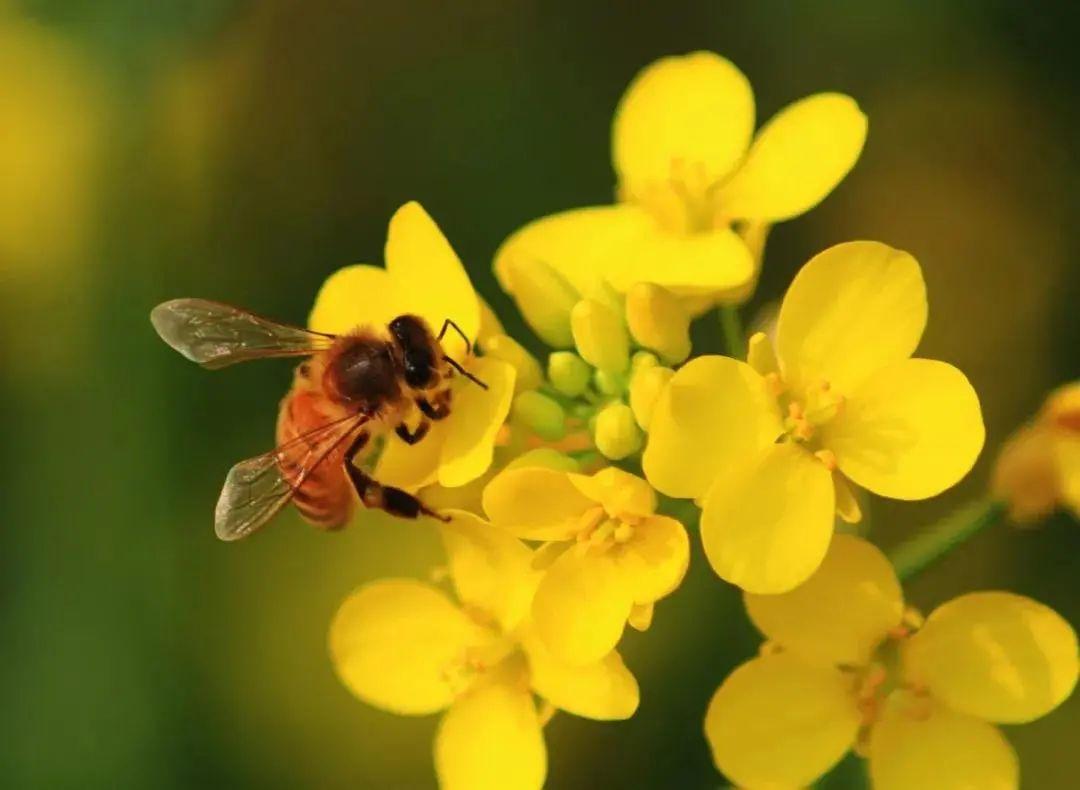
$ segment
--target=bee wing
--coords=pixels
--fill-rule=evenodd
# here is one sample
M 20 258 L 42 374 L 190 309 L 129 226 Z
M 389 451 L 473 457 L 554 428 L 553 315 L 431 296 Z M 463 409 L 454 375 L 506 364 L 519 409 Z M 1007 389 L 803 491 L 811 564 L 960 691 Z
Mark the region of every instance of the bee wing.
M 215 509 L 215 533 L 222 541 L 234 541 L 243 538 L 262 527 L 288 503 L 314 470 L 356 433 L 369 417 L 354 414 L 326 424 L 299 436 L 262 455 L 242 461 L 233 466 L 228 473 Z
M 283 357 L 307 355 L 328 348 L 334 342 L 334 336 L 274 322 L 233 306 L 201 299 L 178 299 L 165 302 L 154 308 L 150 316 L 154 328 L 165 342 L 187 358 L 209 369 L 218 369 L 238 362 L 265 357 Z

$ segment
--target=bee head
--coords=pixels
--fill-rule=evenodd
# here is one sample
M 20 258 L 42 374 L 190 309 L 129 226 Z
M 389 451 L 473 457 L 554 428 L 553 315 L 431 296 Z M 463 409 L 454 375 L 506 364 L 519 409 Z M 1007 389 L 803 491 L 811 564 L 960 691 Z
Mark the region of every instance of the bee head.
M 414 315 L 402 315 L 392 320 L 388 326 L 392 339 L 400 354 L 403 366 L 404 379 L 409 387 L 421 390 L 429 388 L 437 383 L 440 352 L 435 338 L 424 320 Z

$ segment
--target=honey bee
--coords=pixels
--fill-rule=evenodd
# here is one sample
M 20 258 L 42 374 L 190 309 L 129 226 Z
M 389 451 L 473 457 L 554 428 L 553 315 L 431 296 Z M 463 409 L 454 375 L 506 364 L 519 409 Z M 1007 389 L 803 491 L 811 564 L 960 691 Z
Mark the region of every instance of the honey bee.
M 328 531 L 345 526 L 354 509 L 354 494 L 365 507 L 382 509 L 398 517 L 415 519 L 422 515 L 443 518 L 405 490 L 381 484 L 354 463 L 375 437 L 392 431 L 409 445 L 423 440 L 433 421 L 445 419 L 451 412 L 451 379 L 459 373 L 481 387 L 487 387 L 444 352 L 441 342 L 448 329 L 454 329 L 465 341 L 468 354 L 472 350 L 466 335 L 448 318 L 437 335 L 419 315 L 400 315 L 382 331 L 363 326 L 343 335 L 332 335 L 276 323 L 230 305 L 199 299 L 178 299 L 159 304 L 151 313 L 151 322 L 162 339 L 185 357 L 211 370 L 258 358 L 309 356 L 295 371 L 293 384 L 279 407 L 275 450 L 237 463 L 229 470 L 215 510 L 215 534 L 224 541 L 238 540 L 258 530 L 291 500 L 308 523 Z M 423 416 L 412 430 L 404 420 L 415 408 Z

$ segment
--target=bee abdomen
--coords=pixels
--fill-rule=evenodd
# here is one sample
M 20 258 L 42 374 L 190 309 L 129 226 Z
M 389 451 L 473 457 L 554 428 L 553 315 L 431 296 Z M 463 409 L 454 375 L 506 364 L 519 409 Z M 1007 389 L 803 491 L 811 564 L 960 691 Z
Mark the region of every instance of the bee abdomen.
M 346 524 L 354 507 L 351 485 L 344 471 L 344 456 L 346 447 L 342 446 L 332 452 L 300 480 L 300 470 L 286 461 L 280 460 L 282 474 L 295 488 L 293 503 L 304 519 L 316 527 L 329 530 L 340 528 Z M 277 425 L 277 443 L 283 445 L 337 418 L 327 401 L 313 390 L 292 390 L 282 402 Z

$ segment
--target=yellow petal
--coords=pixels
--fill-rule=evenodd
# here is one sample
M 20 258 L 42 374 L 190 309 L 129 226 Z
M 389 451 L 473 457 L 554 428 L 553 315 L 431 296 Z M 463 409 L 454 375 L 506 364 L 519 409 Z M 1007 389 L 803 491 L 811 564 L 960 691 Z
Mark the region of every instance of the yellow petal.
M 836 764 L 853 745 L 859 725 L 859 714 L 849 681 L 836 669 L 808 664 L 789 654 L 780 654 L 754 659 L 737 668 L 718 689 L 710 702 L 705 721 L 705 731 L 716 767 L 739 787 L 806 787 Z
M 547 759 L 543 735 L 533 699 L 522 674 L 496 670 L 491 678 L 484 678 L 456 701 L 440 722 L 435 741 L 435 764 L 441 790 L 540 790 L 546 777 Z
M 621 255 L 619 265 L 611 267 L 608 274 L 609 283 L 618 291 L 625 292 L 637 283 L 650 283 L 661 286 L 679 297 L 700 297 L 744 286 L 755 274 L 754 262 L 746 243 L 727 226 L 689 234 L 671 233 L 653 223 L 645 229 Z
M 1080 437 L 1072 435 L 1058 437 L 1054 444 L 1054 453 L 1060 483 L 1062 500 L 1065 505 L 1072 510 L 1074 517 L 1080 519 Z
M 409 445 L 392 433 L 387 435 L 384 447 L 378 459 L 374 476 L 381 484 L 409 490 L 413 490 L 437 482 L 439 467 L 444 445 L 450 430 L 450 421 L 446 420 L 433 423 L 431 428 L 422 441 L 414 445 Z
M 441 450 L 438 476 L 440 484 L 450 487 L 463 485 L 486 472 L 493 458 L 496 436 L 508 415 L 514 392 L 515 371 L 512 366 L 500 360 L 488 357 L 472 358 L 467 364 L 469 372 L 486 384 L 486 389 L 472 382 L 464 381 L 454 389 L 453 412 L 445 421 L 448 427 L 446 439 Z
M 680 585 L 687 571 L 690 556 L 689 541 L 685 527 L 677 520 L 664 516 L 652 516 L 634 526 L 632 537 L 616 552 L 617 561 L 624 571 L 633 591 L 634 604 L 650 604 L 671 593 Z
M 504 471 L 534 467 L 538 467 L 567 472 L 575 472 L 581 467 L 576 460 L 555 449 L 548 447 L 540 447 L 525 452 L 515 457 L 504 467 Z
M 516 231 L 504 241 L 496 252 L 494 267 L 496 276 L 503 289 L 520 301 L 515 282 L 515 267 L 528 267 L 531 262 L 538 261 L 554 269 L 577 295 L 589 296 L 601 286 L 613 262 L 617 263 L 624 254 L 651 225 L 651 221 L 645 212 L 633 206 L 596 206 L 565 211 L 533 221 Z
M 913 699 L 903 693 L 894 695 L 887 705 L 881 719 L 873 726 L 870 744 L 870 771 L 874 790 L 910 790 L 914 788 L 932 788 L 938 790 L 1013 790 L 1019 787 L 1019 767 L 1015 752 L 996 727 L 983 721 L 956 713 L 927 699 Z
M 486 300 L 478 296 L 478 300 L 480 312 L 480 324 L 476 340 L 478 346 L 485 350 L 488 342 L 492 339 L 506 334 L 501 321 Z
M 584 666 L 599 661 L 614 649 L 621 636 L 632 606 L 632 592 L 621 569 L 607 553 L 592 551 L 588 543 L 578 543 L 558 557 L 545 574 L 537 590 L 533 603 L 532 612 L 537 632 L 551 653 L 562 662 Z
M 344 334 L 364 325 L 383 329 L 394 318 L 407 311 L 404 295 L 398 292 L 397 285 L 383 268 L 367 265 L 355 265 L 340 269 L 329 277 L 320 288 L 308 321 L 308 326 L 314 331 L 332 334 Z
M 780 436 L 781 426 L 774 402 L 767 394 L 764 380 L 746 364 L 726 357 L 706 356 L 692 360 L 677 371 L 656 402 L 649 426 L 649 436 L 642 463 L 646 477 L 657 490 L 674 497 L 695 498 L 702 497 L 719 474 L 738 466 Z
M 747 593 L 745 599 L 748 613 L 755 626 L 769 639 L 807 660 L 819 663 L 865 666 L 889 630 L 901 624 L 904 606 L 901 588 L 891 564 L 881 551 L 867 541 L 848 535 L 836 534 L 820 567 L 808 580 L 791 591 L 778 595 L 759 595 Z
M 447 319 L 454 321 L 471 341 L 477 337 L 480 324 L 480 307 L 478 297 L 460 260 L 439 228 L 418 202 L 412 201 L 400 207 L 390 220 L 385 251 L 386 267 L 410 313 L 422 316 L 437 333 Z M 442 342 L 450 355 L 460 359 L 464 354 L 464 342 L 454 333 L 447 333 Z M 375 302 L 382 297 L 376 292 L 365 297 Z
M 911 500 L 933 496 L 957 483 L 972 467 L 983 445 L 985 434 L 978 397 L 965 376 L 954 367 L 943 362 L 920 359 L 908 359 L 890 365 L 878 371 L 852 392 L 837 416 L 822 428 L 821 442 L 835 454 L 839 468 L 853 482 L 881 496 Z
M 503 632 L 510 632 L 528 612 L 539 576 L 532 568 L 533 552 L 513 536 L 494 527 L 475 515 L 460 510 L 447 513 L 453 520 L 439 525 L 446 550 L 450 572 L 458 597 L 463 603 L 486 612 L 498 622 Z
M 808 211 L 828 195 L 850 171 L 861 153 L 867 132 L 867 120 L 853 99 L 842 94 L 825 93 L 807 97 L 788 106 L 771 119 L 758 133 L 742 165 L 721 188 L 717 199 L 721 212 L 735 219 L 778 221 L 788 219 Z
M 917 346 L 926 324 L 927 307 L 925 287 L 918 262 L 909 254 L 873 241 L 840 243 L 816 255 L 798 273 L 782 302 L 777 332 L 777 351 L 787 382 L 800 389 L 824 379 L 845 396 L 872 373 L 890 363 L 909 358 Z
M 1043 716 L 1067 698 L 1076 684 L 1078 671 L 1077 638 L 1071 626 L 1053 610 L 1031 599 L 1005 592 L 987 592 L 962 595 L 933 611 L 920 631 L 909 641 L 905 653 L 905 669 L 911 680 L 925 684 L 936 698 L 958 711 L 992 721 L 1008 723 L 1026 722 Z
M 542 467 L 507 469 L 495 476 L 485 489 L 483 497 L 483 509 L 493 524 L 519 537 L 532 540 L 565 540 L 574 536 L 580 529 L 579 522 L 583 514 L 596 504 L 572 484 L 566 472 Z
M 701 521 L 701 533 L 706 555 L 718 576 L 750 592 L 765 594 L 776 594 L 788 591 L 805 581 L 821 564 L 832 538 L 835 504 L 831 476 L 826 467 L 800 446 L 788 442 L 772 445 L 755 460 L 747 458 L 722 474 L 704 500 Z
M 492 636 L 475 624 L 441 592 L 429 586 L 409 580 L 380 580 L 362 587 L 345 600 L 332 620 L 329 635 L 329 648 L 333 664 L 343 683 L 358 697 L 368 703 L 398 714 L 415 715 L 429 714 L 448 706 L 455 697 L 454 668 L 459 666 L 468 648 L 485 642 Z
M 575 715 L 596 720 L 620 720 L 630 718 L 639 706 L 639 691 L 636 679 L 626 667 L 618 653 L 613 651 L 598 662 L 584 665 L 572 665 L 558 660 L 537 636 L 527 631 L 524 637 L 524 646 L 529 661 L 533 691 L 558 708 Z
M 656 494 L 646 481 L 641 478 L 615 467 L 607 467 L 591 475 L 575 474 L 568 475 L 571 484 L 593 502 L 601 504 L 608 515 L 612 517 L 627 516 L 648 516 L 654 513 L 657 505 Z
M 841 474 L 834 472 L 833 479 L 836 502 L 837 514 L 840 519 L 849 524 L 858 524 L 862 518 L 862 511 L 857 496 Z
M 696 52 L 689 55 L 661 58 L 640 72 L 626 90 L 616 112 L 613 129 L 613 162 L 620 182 L 632 192 L 654 183 L 666 182 L 677 163 L 702 168 L 705 180 L 715 181 L 730 172 L 746 152 L 754 127 L 754 102 L 751 88 L 745 76 L 728 60 L 709 52 Z
M 651 626 L 654 614 L 655 605 L 652 602 L 647 604 L 635 604 L 628 619 L 628 624 L 637 631 L 643 632 L 648 630 Z

